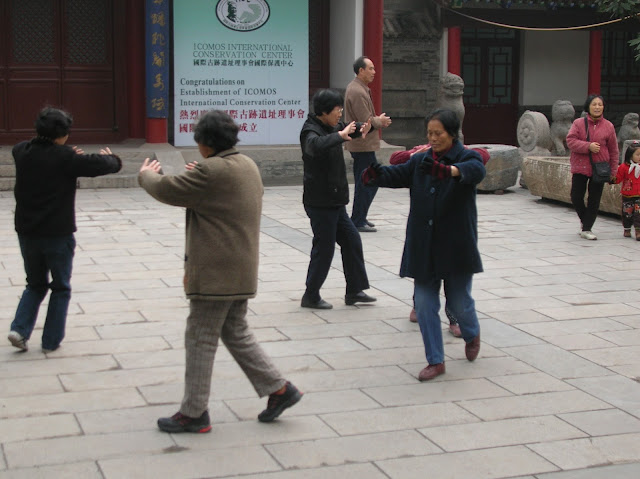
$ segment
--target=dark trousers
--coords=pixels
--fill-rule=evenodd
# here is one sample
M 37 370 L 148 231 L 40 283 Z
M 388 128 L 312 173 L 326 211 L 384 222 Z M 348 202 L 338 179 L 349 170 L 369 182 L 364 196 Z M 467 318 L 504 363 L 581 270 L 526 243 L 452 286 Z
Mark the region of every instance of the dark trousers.
M 346 282 L 346 294 L 354 294 L 369 288 L 368 280 L 364 263 L 363 249 L 360 234 L 347 214 L 344 206 L 333 208 L 320 208 L 305 206 L 305 211 L 310 219 L 313 235 L 312 248 L 306 282 L 306 289 L 305 296 L 312 301 L 317 301 L 321 298 L 319 292 L 327 276 L 333 259 L 336 242 L 340 247 L 344 274 Z
M 51 350 L 56 349 L 64 337 L 67 313 L 71 294 L 71 287 L 70 283 L 72 268 L 72 264 L 76 243 L 73 235 L 54 237 L 34 237 L 19 235 L 19 243 L 23 258 L 27 284 L 20 301 L 11 328 L 25 338 L 29 340 L 35 325 L 40 305 L 50 288 L 51 292 L 42 338 L 42 348 Z M 49 272 L 52 276 L 49 283 Z
M 572 174 L 571 196 L 571 200 L 576 212 L 580 219 L 582 224 L 582 231 L 591 231 L 592 227 L 596 220 L 601 198 L 603 191 L 604 183 L 598 183 L 591 180 L 591 178 L 581 174 Z M 587 204 L 585 205 L 584 197 L 588 190 Z
M 354 187 L 354 195 L 351 219 L 356 227 L 360 227 L 364 226 L 370 206 L 378 190 L 378 186 L 369 186 L 365 187 L 362 182 L 362 172 L 372 163 L 377 161 L 375 152 L 350 152 L 353 159 Z
M 633 225 L 636 231 L 640 231 L 640 198 L 636 197 L 628 197 L 622 196 L 622 224 L 625 229 L 630 229 Z

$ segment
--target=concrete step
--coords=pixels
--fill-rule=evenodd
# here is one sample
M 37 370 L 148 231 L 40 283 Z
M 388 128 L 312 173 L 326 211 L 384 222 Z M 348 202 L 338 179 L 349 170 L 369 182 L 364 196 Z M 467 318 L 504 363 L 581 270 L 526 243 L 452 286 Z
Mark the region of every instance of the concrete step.
M 123 162 L 123 168 L 119 173 L 92 178 L 79 178 L 78 183 L 79 188 L 121 188 L 138 187 L 137 177 L 139 169 L 145 158 L 155 156 L 161 164 L 164 174 L 176 175 L 184 172 L 184 164 L 202 159 L 196 148 L 176 148 L 168 144 L 135 144 L 130 142 L 122 145 L 115 145 L 111 148 L 114 153 L 119 155 Z M 302 184 L 303 174 L 303 165 L 300 147 L 296 145 L 270 145 L 246 146 L 238 145 L 239 151 L 253 159 L 259 168 L 265 186 L 294 185 Z M 0 146 L 0 190 L 12 190 L 15 184 L 15 169 L 10 146 Z M 381 150 L 377 152 L 378 161 L 388 165 L 390 156 L 393 152 L 406 149 L 381 142 Z M 344 156 L 350 181 L 354 180 L 351 174 L 353 161 L 349 153 L 345 151 Z M 101 146 L 91 145 L 85 146 L 79 145 L 86 153 L 97 153 Z

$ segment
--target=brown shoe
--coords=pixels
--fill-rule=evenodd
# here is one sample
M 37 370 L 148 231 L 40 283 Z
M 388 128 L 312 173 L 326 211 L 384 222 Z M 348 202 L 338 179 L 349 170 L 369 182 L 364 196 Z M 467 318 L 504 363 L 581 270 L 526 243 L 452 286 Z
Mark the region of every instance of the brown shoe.
M 636 228 L 635 230 L 635 234 L 636 240 L 640 241 L 640 228 Z
M 474 361 L 477 357 L 479 353 L 480 347 L 480 334 L 478 334 L 473 340 L 465 344 L 465 352 L 466 358 L 470 361 Z
M 429 365 L 422 370 L 419 374 L 418 379 L 421 381 L 427 381 L 435 378 L 436 377 L 445 373 L 445 362 L 437 364 Z
M 417 316 L 415 309 L 416 308 L 413 308 L 410 314 L 409 318 L 410 322 L 415 323 L 419 322 L 418 321 Z
M 629 229 L 625 228 L 624 231 L 623 236 L 626 237 L 631 237 L 631 231 L 629 227 Z

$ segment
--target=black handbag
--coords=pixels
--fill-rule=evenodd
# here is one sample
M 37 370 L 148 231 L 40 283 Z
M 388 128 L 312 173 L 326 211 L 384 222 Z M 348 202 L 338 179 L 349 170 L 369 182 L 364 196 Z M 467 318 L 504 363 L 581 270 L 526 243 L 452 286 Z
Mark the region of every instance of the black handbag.
M 608 183 L 611 179 L 611 171 L 609 162 L 594 162 L 593 160 L 591 151 L 589 149 L 589 158 L 591 163 L 592 169 L 592 174 L 591 178 L 593 182 L 600 183 Z M 585 115 L 586 140 L 589 141 L 588 121 Z

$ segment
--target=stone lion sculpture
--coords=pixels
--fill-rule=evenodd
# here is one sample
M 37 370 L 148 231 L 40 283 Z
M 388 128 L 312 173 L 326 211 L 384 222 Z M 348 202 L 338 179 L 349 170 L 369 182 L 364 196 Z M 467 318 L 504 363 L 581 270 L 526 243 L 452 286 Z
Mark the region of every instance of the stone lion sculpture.
M 622 156 L 625 140 L 640 140 L 639 117 L 638 113 L 629 113 L 624 116 L 621 127 L 618 132 L 617 136 L 619 149 L 621 157 L 620 156 L 620 161 L 622 161 Z
M 464 144 L 464 138 L 462 132 L 462 125 L 465 114 L 465 108 L 463 102 L 464 82 L 461 77 L 449 72 L 444 75 L 440 80 L 440 86 L 435 104 L 435 108 L 445 108 L 454 111 L 457 115 L 460 121 L 460 129 L 458 133 L 460 141 Z
M 571 102 L 566 100 L 557 100 L 552 107 L 552 123 L 550 127 L 550 133 L 553 146 L 552 144 L 551 152 L 556 156 L 565 156 L 567 153 L 566 137 L 572 125 L 575 115 L 575 110 Z

